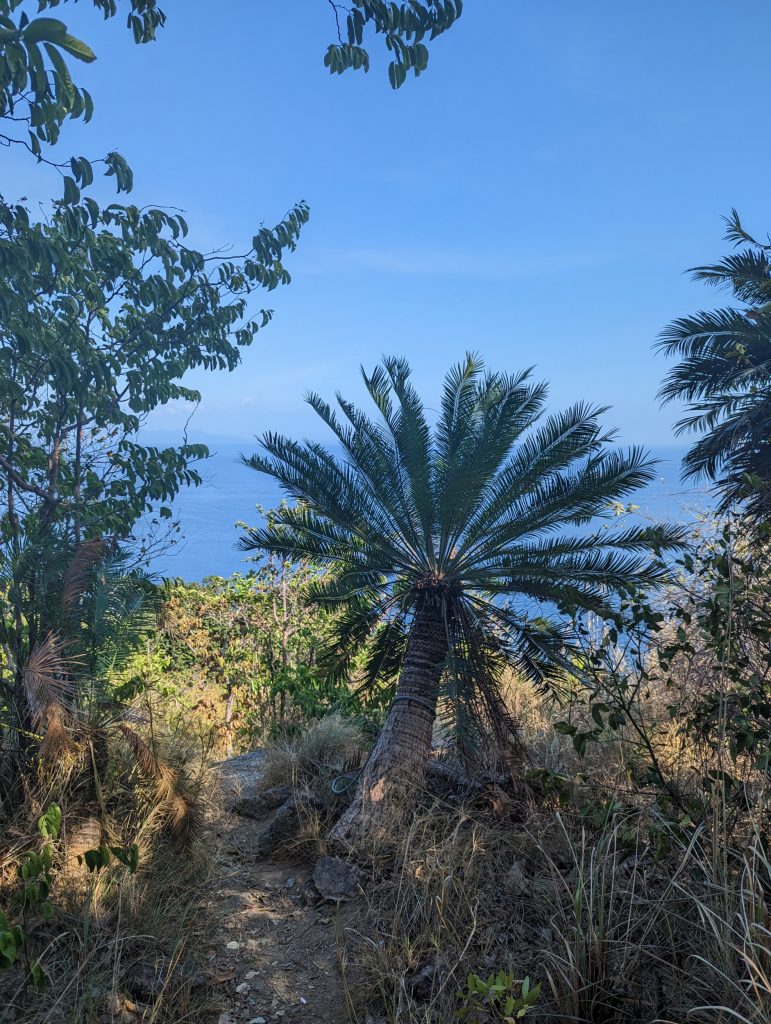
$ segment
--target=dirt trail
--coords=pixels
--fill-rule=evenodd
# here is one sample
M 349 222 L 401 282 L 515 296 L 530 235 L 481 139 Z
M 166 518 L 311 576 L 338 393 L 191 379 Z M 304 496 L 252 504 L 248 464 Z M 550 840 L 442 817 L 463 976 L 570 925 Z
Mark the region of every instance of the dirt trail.
M 235 797 L 253 792 L 260 773 L 261 754 L 257 752 L 228 760 L 219 766 L 220 809 L 214 823 L 220 845 L 219 876 L 214 882 L 210 909 L 219 926 L 208 951 L 208 971 L 213 983 L 217 1007 L 212 1024 L 344 1024 L 348 1019 L 338 967 L 336 932 L 342 925 L 332 904 L 310 905 L 303 891 L 312 871 L 312 865 L 259 859 L 254 852 L 258 835 L 271 816 L 267 814 L 264 823 L 235 815 L 227 809 Z

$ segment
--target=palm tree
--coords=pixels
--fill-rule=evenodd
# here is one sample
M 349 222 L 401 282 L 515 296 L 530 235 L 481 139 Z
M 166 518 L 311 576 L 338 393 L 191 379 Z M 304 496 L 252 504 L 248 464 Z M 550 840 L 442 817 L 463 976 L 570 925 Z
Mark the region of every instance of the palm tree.
M 668 372 L 659 394 L 665 403 L 676 399 L 688 402 L 687 413 L 676 425 L 677 434 L 695 431 L 705 432 L 684 458 L 684 477 L 715 480 L 722 497 L 721 511 L 742 502 L 751 521 L 767 521 L 771 512 L 771 244 L 762 244 L 744 231 L 735 209 L 729 218 L 726 238 L 742 248 L 716 264 L 691 269 L 694 278 L 715 286 L 728 286 L 743 308 L 728 307 L 676 320 L 662 332 L 659 347 L 668 355 L 681 356 L 681 361 Z
M 680 533 L 675 528 L 643 525 L 619 529 L 586 527 L 596 516 L 609 514 L 612 505 L 652 479 L 654 464 L 641 449 L 609 450 L 597 417 L 606 410 L 580 404 L 532 429 L 543 413 L 547 387 L 530 381 L 530 370 L 518 374 L 484 373 L 482 361 L 471 355 L 446 375 L 436 424 L 431 428 L 404 359 L 388 358 L 363 380 L 379 414 L 375 422 L 338 394 L 339 413 L 314 393 L 306 400 L 337 436 L 339 455 L 312 441 L 299 443 L 270 432 L 260 439 L 262 451 L 242 461 L 276 479 L 297 505 L 284 505 L 264 527 L 251 529 L 241 540 L 242 548 L 315 561 L 327 570 L 313 590 L 312 598 L 339 612 L 338 639 L 342 654 L 371 638 L 371 657 L 389 660 L 398 667 L 398 685 L 385 725 L 361 774 L 355 799 L 334 832 L 339 839 L 380 831 L 393 807 L 416 790 L 424 776 L 441 687 L 459 722 L 472 723 L 480 711 L 492 725 L 505 723 L 505 708 L 494 682 L 505 664 L 543 685 L 565 668 L 570 653 L 569 636 L 556 610 L 580 609 L 610 614 L 621 594 L 662 583 L 668 575 L 663 561 L 651 553 L 679 545 Z M 561 531 L 566 526 L 580 528 L 568 536 Z

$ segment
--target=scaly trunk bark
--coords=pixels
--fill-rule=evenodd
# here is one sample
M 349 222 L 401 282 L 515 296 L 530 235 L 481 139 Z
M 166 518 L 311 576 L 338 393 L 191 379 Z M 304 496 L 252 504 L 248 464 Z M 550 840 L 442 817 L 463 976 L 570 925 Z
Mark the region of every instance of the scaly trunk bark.
M 440 677 L 448 651 L 447 631 L 440 604 L 428 598 L 415 616 L 394 700 L 383 728 L 360 776 L 353 802 L 331 832 L 331 838 L 350 843 L 359 838 L 384 836 L 391 825 L 397 824 L 411 797 L 421 785 L 425 777 L 426 762 L 430 753 Z

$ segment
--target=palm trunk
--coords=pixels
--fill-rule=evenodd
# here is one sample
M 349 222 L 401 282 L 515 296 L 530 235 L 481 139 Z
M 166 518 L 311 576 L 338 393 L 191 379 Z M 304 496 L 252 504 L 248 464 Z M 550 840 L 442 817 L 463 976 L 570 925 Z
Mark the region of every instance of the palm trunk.
M 359 837 L 383 835 L 424 781 L 426 762 L 431 750 L 439 681 L 448 650 L 446 623 L 439 603 L 429 599 L 416 613 L 394 700 L 384 726 L 360 776 L 354 800 L 332 831 L 332 838 L 350 843 Z

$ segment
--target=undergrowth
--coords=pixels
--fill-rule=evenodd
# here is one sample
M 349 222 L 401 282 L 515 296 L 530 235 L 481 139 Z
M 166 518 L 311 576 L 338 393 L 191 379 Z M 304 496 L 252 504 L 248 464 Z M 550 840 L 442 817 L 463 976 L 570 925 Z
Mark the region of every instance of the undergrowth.
M 102 777 L 78 780 L 71 771 L 65 779 L 41 778 L 37 790 L 6 824 L 0 860 L 0 904 L 10 922 L 23 921 L 24 943 L 12 966 L 0 972 L 0 1022 L 19 1024 L 102 1024 L 106 1022 L 202 1022 L 210 1019 L 206 978 L 202 970 L 204 944 L 211 932 L 206 904 L 213 852 L 204 818 L 212 783 L 199 751 L 195 760 L 184 736 L 150 736 L 145 729 L 129 746 L 113 738 L 104 752 L 105 771 Z M 25 906 L 25 885 L 18 868 L 42 843 L 31 809 L 55 798 L 61 801 L 62 827 L 53 844 L 47 906 Z M 36 978 L 30 976 L 30 964 L 39 965 Z

